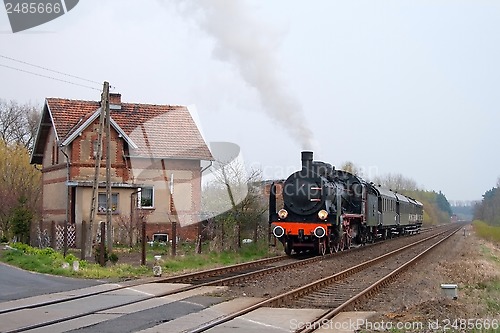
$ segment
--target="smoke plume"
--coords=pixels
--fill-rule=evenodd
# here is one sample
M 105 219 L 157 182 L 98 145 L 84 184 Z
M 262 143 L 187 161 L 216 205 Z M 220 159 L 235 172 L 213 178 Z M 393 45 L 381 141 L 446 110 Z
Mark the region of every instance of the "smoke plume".
M 313 133 L 306 125 L 304 112 L 300 103 L 279 77 L 279 69 L 274 50 L 279 43 L 279 39 L 276 33 L 265 27 L 264 22 L 257 22 L 250 14 L 250 9 L 245 6 L 245 1 L 223 0 L 201 0 L 203 1 L 184 2 L 183 13 L 189 16 L 195 16 L 196 21 L 200 27 L 215 39 L 214 57 L 223 61 L 229 62 L 235 66 L 246 83 L 256 89 L 263 107 L 270 118 L 283 127 L 294 140 L 304 149 L 314 149 Z

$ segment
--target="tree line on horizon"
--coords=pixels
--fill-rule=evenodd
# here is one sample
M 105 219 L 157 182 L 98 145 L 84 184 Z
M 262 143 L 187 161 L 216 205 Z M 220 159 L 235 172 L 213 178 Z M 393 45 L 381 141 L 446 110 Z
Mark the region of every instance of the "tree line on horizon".
M 496 226 L 500 226 L 500 176 L 497 180 L 496 186 L 491 189 L 486 191 L 483 195 L 483 199 L 474 207 L 474 219 L 483 221 L 490 225 Z

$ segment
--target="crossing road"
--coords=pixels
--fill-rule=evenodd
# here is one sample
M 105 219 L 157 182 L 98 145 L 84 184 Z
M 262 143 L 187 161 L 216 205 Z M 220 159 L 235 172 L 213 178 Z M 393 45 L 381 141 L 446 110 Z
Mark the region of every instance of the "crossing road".
M 105 281 L 78 279 L 41 274 L 29 272 L 1 263 L 0 264 L 0 302 L 40 295 L 83 288 L 100 284 L 107 282 Z

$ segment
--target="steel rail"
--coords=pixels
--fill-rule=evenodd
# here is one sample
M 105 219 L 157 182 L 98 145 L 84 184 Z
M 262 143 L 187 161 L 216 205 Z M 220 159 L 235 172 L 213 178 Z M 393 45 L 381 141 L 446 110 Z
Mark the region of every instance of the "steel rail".
M 439 236 L 451 230 L 447 229 L 436 234 L 387 253 L 378 257 L 344 270 L 329 277 L 318 280 L 307 285 L 282 294 L 262 301 L 246 308 L 231 314 L 218 317 L 193 329 L 188 330 L 183 332 L 196 333 L 200 333 L 227 322 L 262 307 L 269 306 L 277 306 L 281 305 L 287 301 L 311 292 L 333 282 L 344 279 L 349 276 L 375 264 L 376 263 L 405 250 Z
M 383 286 L 388 284 L 396 278 L 400 274 L 414 264 L 437 246 L 448 239 L 461 229 L 461 226 L 448 235 L 414 257 L 388 274 L 387 274 L 366 288 L 337 307 L 332 309 L 315 320 L 307 327 L 302 330 L 298 330 L 295 332 L 306 333 L 312 333 L 316 328 L 321 327 L 321 323 L 330 320 L 348 306 L 364 297 L 365 297 L 376 291 Z

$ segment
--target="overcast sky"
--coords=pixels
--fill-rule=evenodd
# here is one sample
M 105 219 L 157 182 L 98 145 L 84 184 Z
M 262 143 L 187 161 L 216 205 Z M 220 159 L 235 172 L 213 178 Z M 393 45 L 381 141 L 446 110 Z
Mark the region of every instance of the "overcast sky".
M 300 0 L 196 1 L 82 0 L 74 9 L 57 19 L 24 32 L 12 33 L 5 9 L 0 9 L 0 98 L 42 104 L 45 97 L 99 100 L 102 83 L 106 79 L 121 94 L 123 102 L 190 105 L 195 106 L 206 141 L 231 141 L 240 146 L 244 161 L 250 166 L 261 168 L 266 177 L 283 178 L 300 166 L 300 150 L 313 148 L 316 159 L 338 165 L 351 160 L 369 177 L 393 173 L 411 178 L 427 190 L 440 190 L 451 200 L 474 200 L 495 185 L 500 174 L 499 132 L 500 120 L 500 1 L 465 1 L 360 1 Z M 5 58 L 11 58 L 91 80 L 95 83 L 53 73 Z M 2 65 L 42 74 L 87 86 L 74 85 L 7 68 Z

